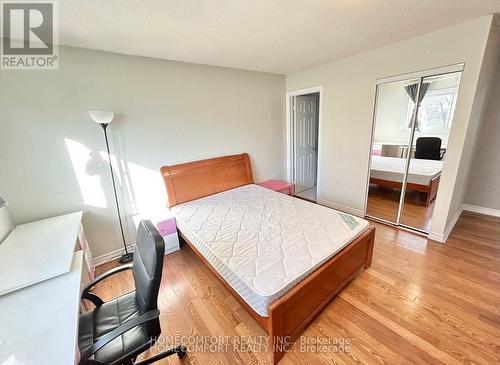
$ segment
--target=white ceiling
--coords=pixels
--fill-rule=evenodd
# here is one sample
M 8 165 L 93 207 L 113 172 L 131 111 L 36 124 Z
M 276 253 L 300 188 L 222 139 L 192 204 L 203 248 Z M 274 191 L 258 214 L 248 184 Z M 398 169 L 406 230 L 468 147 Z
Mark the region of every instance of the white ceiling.
M 491 13 L 500 11 L 500 0 L 271 0 L 65 0 L 60 2 L 60 44 L 115 52 L 196 63 L 285 74 L 297 71 L 442 28 Z

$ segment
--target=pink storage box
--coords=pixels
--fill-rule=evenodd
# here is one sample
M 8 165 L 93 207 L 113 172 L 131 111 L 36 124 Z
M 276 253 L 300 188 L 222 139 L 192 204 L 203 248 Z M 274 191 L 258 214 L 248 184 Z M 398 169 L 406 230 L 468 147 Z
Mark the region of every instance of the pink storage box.
M 166 218 L 161 218 L 156 221 L 156 226 L 165 243 L 165 254 L 171 253 L 180 249 L 180 246 L 177 232 L 176 221 L 174 217 L 170 217 Z
M 137 229 L 142 219 L 150 219 L 156 227 L 163 239 L 165 244 L 165 255 L 171 253 L 180 249 L 179 239 L 178 237 L 175 217 L 172 216 L 170 212 L 167 211 L 149 216 L 147 215 L 137 215 L 132 218 Z
M 157 222 L 156 226 L 160 234 L 164 237 L 168 235 L 173 233 L 177 233 L 176 222 L 174 217 L 172 217 L 165 220 Z

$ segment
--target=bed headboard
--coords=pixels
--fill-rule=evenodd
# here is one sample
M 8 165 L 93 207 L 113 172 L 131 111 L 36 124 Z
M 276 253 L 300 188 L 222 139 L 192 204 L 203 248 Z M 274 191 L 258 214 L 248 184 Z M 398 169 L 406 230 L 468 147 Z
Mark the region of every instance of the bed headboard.
M 211 195 L 237 187 L 254 183 L 251 165 L 249 157 L 247 153 L 241 154 L 196 161 L 169 166 L 162 166 L 161 171 L 166 186 L 168 199 L 167 204 L 170 207 L 186 202 Z

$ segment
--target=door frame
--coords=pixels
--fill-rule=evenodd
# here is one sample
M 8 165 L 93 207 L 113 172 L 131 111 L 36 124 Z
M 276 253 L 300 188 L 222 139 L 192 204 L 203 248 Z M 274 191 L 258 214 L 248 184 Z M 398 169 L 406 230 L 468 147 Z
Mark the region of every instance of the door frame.
M 318 201 L 320 196 L 320 185 L 321 149 L 322 140 L 323 102 L 323 85 L 296 90 L 286 92 L 286 178 L 288 183 L 293 183 L 293 154 L 292 116 L 293 114 L 291 109 L 292 105 L 292 97 L 314 93 L 319 93 L 318 128 L 318 139 L 317 158 L 316 181 L 316 201 Z

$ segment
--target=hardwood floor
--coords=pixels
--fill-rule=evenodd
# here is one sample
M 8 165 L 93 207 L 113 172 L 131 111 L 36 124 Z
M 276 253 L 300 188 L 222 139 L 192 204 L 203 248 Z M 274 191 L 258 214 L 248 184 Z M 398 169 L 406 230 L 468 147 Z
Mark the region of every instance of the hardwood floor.
M 376 186 L 371 184 L 369 190 L 367 208 L 367 214 L 371 216 L 380 218 L 388 221 L 395 222 L 397 218 L 400 196 L 400 190 Z M 428 206 L 424 205 L 426 200 L 424 194 L 416 191 L 407 191 L 403 210 L 401 223 L 416 228 L 426 231 L 430 231 L 435 200 Z
M 439 244 L 417 235 L 375 223 L 377 230 L 372 266 L 360 275 L 341 292 L 314 321 L 303 334 L 311 339 L 318 337 L 344 338 L 350 342 L 345 352 L 300 352 L 300 341 L 295 344 L 292 352 L 285 355 L 280 364 L 492 364 L 500 363 L 500 219 L 464 212 L 446 244 Z M 184 245 L 181 251 L 165 256 L 165 260 L 159 302 L 161 312 L 162 334 L 166 336 L 265 336 L 264 332 L 188 247 Z M 270 362 L 270 353 L 249 351 L 229 353 L 191 352 L 181 361 L 176 356 L 163 360 L 157 364 L 265 364 Z M 133 289 L 131 273 L 124 273 L 100 285 L 95 292 L 107 299 Z M 115 266 L 115 262 L 102 265 L 98 270 L 103 271 Z

